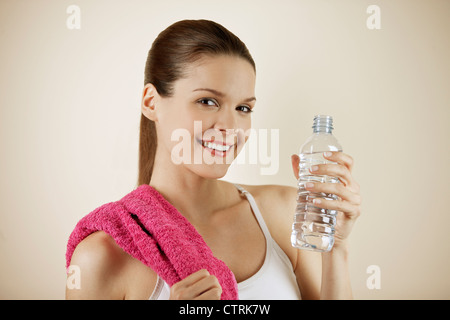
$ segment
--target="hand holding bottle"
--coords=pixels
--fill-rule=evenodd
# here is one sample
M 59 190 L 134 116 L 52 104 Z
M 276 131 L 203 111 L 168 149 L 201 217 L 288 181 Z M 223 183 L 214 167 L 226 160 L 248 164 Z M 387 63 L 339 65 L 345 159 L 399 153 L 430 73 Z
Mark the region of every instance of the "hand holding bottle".
M 328 151 L 323 154 L 324 158 L 335 163 L 319 164 L 310 168 L 311 174 L 318 175 L 331 176 L 339 179 L 341 183 L 314 182 L 310 182 L 305 186 L 308 191 L 316 193 L 334 194 L 340 198 L 336 200 L 314 199 L 314 206 L 325 209 L 338 211 L 334 235 L 335 241 L 334 247 L 339 245 L 347 238 L 350 233 L 354 223 L 361 213 L 361 198 L 359 185 L 354 179 L 352 175 L 352 170 L 354 162 L 352 157 L 342 152 L 334 152 Z M 297 180 L 299 178 L 299 166 L 300 160 L 299 156 L 294 154 L 291 157 L 294 174 Z

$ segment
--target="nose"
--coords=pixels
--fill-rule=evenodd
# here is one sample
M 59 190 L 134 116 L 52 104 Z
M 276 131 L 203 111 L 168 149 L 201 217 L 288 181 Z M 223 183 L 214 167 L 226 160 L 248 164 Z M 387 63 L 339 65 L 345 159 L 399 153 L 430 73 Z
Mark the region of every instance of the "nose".
M 219 131 L 226 132 L 232 130 L 237 129 L 237 121 L 235 111 L 230 108 L 222 108 L 221 112 L 217 112 L 217 118 L 214 127 L 217 130 L 221 130 Z
M 236 111 L 231 108 L 226 108 L 226 107 L 219 110 L 222 112 L 218 112 L 217 115 L 216 121 L 214 125 L 214 129 L 221 132 L 224 140 L 231 141 L 235 140 L 238 129 L 238 124 Z

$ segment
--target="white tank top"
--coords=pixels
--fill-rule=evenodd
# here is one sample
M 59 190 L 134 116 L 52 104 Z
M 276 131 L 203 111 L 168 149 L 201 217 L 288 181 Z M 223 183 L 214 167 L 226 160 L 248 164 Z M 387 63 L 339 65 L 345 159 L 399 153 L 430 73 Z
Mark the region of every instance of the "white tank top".
M 239 191 L 245 195 L 251 206 L 253 212 L 266 239 L 266 253 L 264 262 L 262 266 L 254 275 L 238 284 L 239 299 L 244 300 L 275 300 L 279 299 L 286 300 L 299 300 L 301 297 L 299 289 L 291 262 L 284 252 L 272 238 L 256 203 L 252 195 L 239 185 L 235 184 Z M 170 288 L 166 282 L 157 275 L 157 282 L 154 290 L 149 299 L 152 300 L 168 300 L 170 295 Z

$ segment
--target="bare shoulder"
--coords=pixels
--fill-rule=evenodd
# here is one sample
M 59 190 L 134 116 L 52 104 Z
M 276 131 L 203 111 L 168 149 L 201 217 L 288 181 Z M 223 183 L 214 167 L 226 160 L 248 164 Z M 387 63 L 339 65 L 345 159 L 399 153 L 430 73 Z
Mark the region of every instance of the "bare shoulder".
M 92 272 L 97 271 L 102 272 L 106 269 L 113 271 L 115 267 L 119 268 L 124 259 L 125 252 L 117 245 L 113 238 L 103 231 L 98 231 L 88 236 L 79 243 L 74 251 L 71 261 L 71 264 L 76 264 L 79 266 L 85 266 Z
M 111 236 L 102 231 L 97 231 L 87 237 L 79 243 L 74 252 L 71 261 L 71 265 L 76 265 L 80 273 L 80 284 L 79 288 L 73 289 L 66 288 L 66 299 L 127 299 L 131 295 L 138 295 L 143 291 L 144 297 L 153 290 L 152 283 L 156 281 L 156 276 L 152 270 L 126 253 L 115 241 Z M 141 280 L 148 279 L 148 287 L 142 287 L 143 281 L 134 283 L 132 279 L 142 274 Z
M 240 184 L 243 188 L 250 192 L 264 192 L 275 193 L 279 195 L 294 191 L 295 193 L 296 189 L 295 188 L 290 186 L 273 184 L 257 185 L 250 185 Z
M 123 250 L 116 244 L 112 237 L 101 231 L 98 231 L 88 236 L 78 244 L 72 256 L 71 265 L 76 266 L 80 273 L 80 285 L 76 288 L 66 288 L 66 299 L 121 299 L 120 291 L 125 291 L 120 286 L 120 277 L 118 276 L 125 262 Z
M 268 184 L 270 185 L 240 185 L 245 189 L 252 194 L 252 196 L 262 204 L 266 206 L 270 205 L 289 210 L 290 206 L 294 211 L 296 203 L 297 189 L 294 187 L 282 185 Z M 286 213 L 287 215 L 287 210 L 282 210 L 281 213 Z M 289 216 L 292 218 L 292 215 Z
M 81 241 L 77 246 L 74 252 L 72 259 L 86 260 L 90 262 L 109 262 L 103 260 L 111 258 L 115 256 L 120 255 L 119 247 L 111 236 L 106 233 L 102 231 L 98 231 L 91 234 Z

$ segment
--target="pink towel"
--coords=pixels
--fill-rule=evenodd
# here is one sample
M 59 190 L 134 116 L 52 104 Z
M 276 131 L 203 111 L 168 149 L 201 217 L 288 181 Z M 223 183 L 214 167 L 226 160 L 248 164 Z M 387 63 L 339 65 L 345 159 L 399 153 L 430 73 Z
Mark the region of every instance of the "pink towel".
M 92 233 L 101 230 L 112 236 L 118 245 L 129 254 L 151 268 L 170 286 L 201 269 L 206 269 L 211 274 L 217 277 L 222 289 L 221 300 L 227 300 L 238 299 L 237 283 L 233 274 L 223 261 L 216 258 L 201 236 L 189 221 L 155 189 L 148 185 L 142 185 L 118 201 L 105 204 L 84 217 L 78 223 L 69 238 L 66 255 L 66 268 L 70 265 L 72 254 L 79 242 Z

